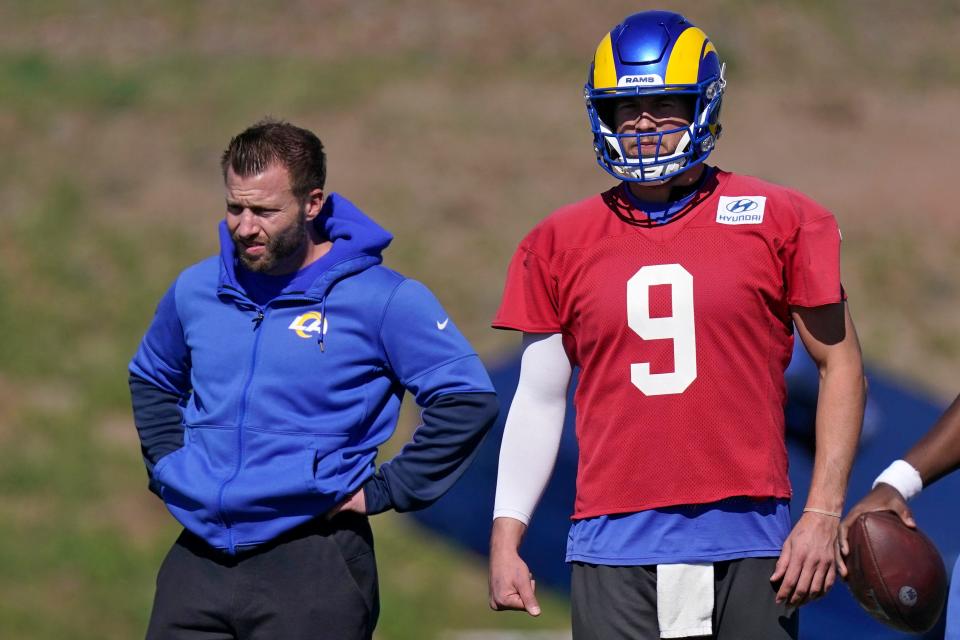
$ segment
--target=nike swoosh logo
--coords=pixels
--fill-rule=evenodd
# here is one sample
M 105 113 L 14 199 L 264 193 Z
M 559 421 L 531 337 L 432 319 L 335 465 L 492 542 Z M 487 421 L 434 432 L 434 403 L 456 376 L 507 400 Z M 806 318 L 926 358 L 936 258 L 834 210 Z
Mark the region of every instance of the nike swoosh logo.
M 437 328 L 442 331 L 443 330 L 447 327 L 449 320 L 449 318 L 445 318 L 442 322 L 438 321 L 436 323 Z

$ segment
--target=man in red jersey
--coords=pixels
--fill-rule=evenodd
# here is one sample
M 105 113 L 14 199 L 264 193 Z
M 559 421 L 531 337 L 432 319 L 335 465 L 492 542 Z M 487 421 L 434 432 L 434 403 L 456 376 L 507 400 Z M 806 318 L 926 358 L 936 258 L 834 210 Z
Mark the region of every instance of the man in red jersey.
M 572 564 L 573 633 L 576 639 L 711 637 L 722 640 L 797 638 L 797 607 L 825 593 L 834 582 L 837 530 L 863 414 L 864 382 L 859 345 L 840 281 L 838 228 L 831 213 L 798 192 L 703 164 L 720 135 L 719 110 L 726 83 L 717 50 L 704 33 L 678 14 L 656 11 L 632 15 L 602 38 L 584 88 L 598 163 L 621 183 L 602 194 L 562 208 L 542 221 L 522 242 L 510 266 L 503 301 L 492 325 L 524 332 L 521 374 L 502 444 L 491 548 L 490 607 L 540 613 L 529 571 L 517 549 L 551 472 L 558 448 L 572 369 L 579 367 L 576 432 L 580 451 L 575 508 L 566 557 Z M 820 370 L 814 473 L 803 517 L 793 526 L 789 512 L 790 487 L 784 436 L 785 371 L 792 350 L 794 327 Z

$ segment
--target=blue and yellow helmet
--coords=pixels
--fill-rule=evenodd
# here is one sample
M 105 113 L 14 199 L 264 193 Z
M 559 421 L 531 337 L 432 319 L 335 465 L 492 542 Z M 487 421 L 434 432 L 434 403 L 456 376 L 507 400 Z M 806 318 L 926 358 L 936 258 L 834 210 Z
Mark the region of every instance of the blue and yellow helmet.
M 705 33 L 679 14 L 663 11 L 649 11 L 631 15 L 611 30 L 599 44 L 588 74 L 584 92 L 597 160 L 601 167 L 618 179 L 634 182 L 663 182 L 703 162 L 713 149 L 721 132 L 719 114 L 725 85 L 723 65 L 714 46 Z M 688 94 L 696 98 L 690 127 L 650 133 L 618 134 L 612 118 L 614 101 L 620 98 L 666 92 Z M 658 143 L 664 135 L 681 132 L 686 134 L 672 154 L 627 158 L 620 142 L 627 137 L 658 136 Z

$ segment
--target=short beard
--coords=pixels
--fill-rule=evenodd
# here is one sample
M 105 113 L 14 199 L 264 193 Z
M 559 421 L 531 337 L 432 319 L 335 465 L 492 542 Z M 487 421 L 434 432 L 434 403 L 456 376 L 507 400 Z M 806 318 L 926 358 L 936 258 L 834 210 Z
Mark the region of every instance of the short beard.
M 249 257 L 244 250 L 245 245 L 235 237 L 233 239 L 237 255 L 244 267 L 253 272 L 262 273 L 268 273 L 284 261 L 304 250 L 307 238 L 305 206 L 301 206 L 299 210 L 296 223 L 270 238 L 266 244 L 264 253 L 258 257 Z

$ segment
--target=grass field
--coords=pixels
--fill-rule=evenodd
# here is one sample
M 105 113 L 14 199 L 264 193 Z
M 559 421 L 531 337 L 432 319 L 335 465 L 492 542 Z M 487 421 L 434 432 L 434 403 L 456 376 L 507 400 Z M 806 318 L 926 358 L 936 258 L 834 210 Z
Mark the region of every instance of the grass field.
M 128 639 L 143 634 L 156 568 L 177 527 L 148 492 L 129 411 L 125 368 L 157 300 L 180 269 L 212 252 L 222 199 L 217 156 L 231 135 L 265 114 L 281 116 L 319 132 L 329 150 L 331 190 L 342 192 L 397 234 L 387 264 L 431 285 L 481 352 L 493 358 L 514 346 L 515 337 L 486 329 L 499 297 L 507 261 L 523 233 L 553 208 L 606 187 L 608 179 L 594 166 L 580 92 L 588 60 L 602 33 L 625 14 L 648 3 L 565 1 L 539 4 L 340 0 L 245 6 L 224 2 L 71 3 L 10 1 L 0 6 L 0 257 L 0 636 L 20 638 Z M 867 358 L 945 397 L 954 392 L 960 337 L 956 324 L 960 285 L 951 275 L 960 247 L 960 220 L 952 204 L 953 157 L 960 135 L 952 124 L 960 98 L 960 64 L 953 53 L 960 13 L 957 2 L 761 2 L 676 2 L 710 33 L 731 66 L 718 164 L 800 188 L 834 210 L 844 230 L 844 278 Z M 398 515 L 375 519 L 383 585 L 382 640 L 442 637 L 459 628 L 563 629 L 568 615 L 561 597 L 548 596 L 542 621 L 488 612 L 483 560 L 462 554 Z M 398 441 L 412 424 L 408 410 Z

